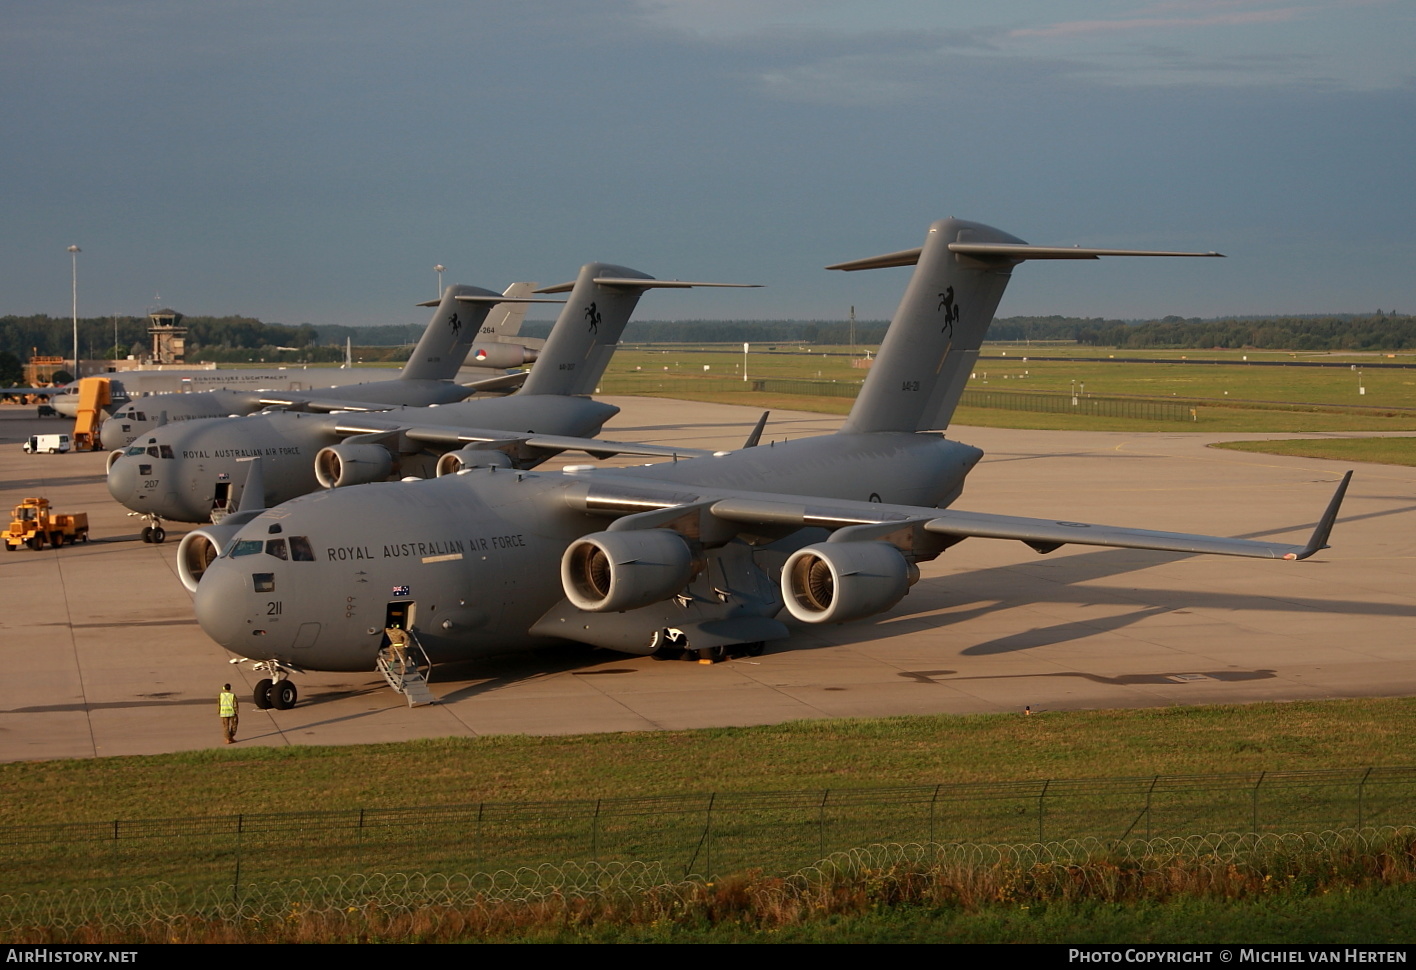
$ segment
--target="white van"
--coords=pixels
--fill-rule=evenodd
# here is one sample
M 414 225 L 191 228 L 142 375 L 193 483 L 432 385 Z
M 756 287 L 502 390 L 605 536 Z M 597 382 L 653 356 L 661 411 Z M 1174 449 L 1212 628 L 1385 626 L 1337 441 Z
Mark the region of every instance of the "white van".
M 30 454 L 42 452 L 53 454 L 71 452 L 71 440 L 69 434 L 46 434 L 44 435 L 31 435 L 22 446 L 25 453 Z

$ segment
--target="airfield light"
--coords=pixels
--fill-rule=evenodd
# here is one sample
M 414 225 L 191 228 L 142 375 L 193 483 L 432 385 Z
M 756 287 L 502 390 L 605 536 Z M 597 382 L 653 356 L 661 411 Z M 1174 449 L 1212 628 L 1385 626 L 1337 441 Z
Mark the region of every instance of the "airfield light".
M 82 251 L 78 245 L 70 245 L 67 250 L 71 255 L 72 318 L 73 326 L 73 378 L 76 382 L 79 378 L 79 349 L 77 319 L 77 254 Z
M 437 298 L 441 299 L 443 290 L 442 275 L 445 270 L 445 266 L 442 264 L 436 264 L 434 268 L 438 278 Z

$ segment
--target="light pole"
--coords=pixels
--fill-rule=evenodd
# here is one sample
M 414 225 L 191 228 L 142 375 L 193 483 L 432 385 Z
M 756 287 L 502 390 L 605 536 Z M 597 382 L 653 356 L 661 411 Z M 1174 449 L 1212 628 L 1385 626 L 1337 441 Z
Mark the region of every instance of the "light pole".
M 79 349 L 77 319 L 77 254 L 82 251 L 78 245 L 70 245 L 67 250 L 71 255 L 72 272 L 71 274 L 72 294 L 73 351 L 73 380 L 77 381 L 79 377 Z
M 437 298 L 441 300 L 442 292 L 442 275 L 445 270 L 445 266 L 441 264 L 436 264 L 434 268 L 438 276 L 438 281 Z

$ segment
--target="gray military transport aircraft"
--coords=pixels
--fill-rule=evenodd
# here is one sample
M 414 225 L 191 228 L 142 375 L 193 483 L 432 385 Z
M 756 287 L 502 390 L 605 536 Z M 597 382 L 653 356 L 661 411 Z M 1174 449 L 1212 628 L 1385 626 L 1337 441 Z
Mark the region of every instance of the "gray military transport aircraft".
M 320 488 L 378 482 L 402 476 L 431 477 L 437 467 L 456 470 L 470 449 L 486 448 L 490 442 L 515 453 L 518 467 L 529 468 L 563 450 L 592 447 L 597 454 L 632 453 L 656 458 L 690 453 L 682 449 L 588 441 L 619 408 L 587 398 L 593 392 L 641 295 L 649 289 L 747 285 L 658 280 L 626 267 L 593 262 L 582 267 L 576 280 L 537 292 L 571 292 L 531 374 L 513 375 L 522 385 L 514 394 L 431 407 L 394 408 L 373 412 L 348 403 L 346 412 L 325 414 L 277 411 L 240 417 L 199 420 L 155 428 L 110 461 L 107 483 L 113 498 L 149 522 L 143 533 L 145 541 L 164 541 L 163 520 L 207 523 L 243 506 L 264 508 Z M 180 558 L 199 575 L 205 561 L 218 553 L 229 527 L 186 536 Z M 464 286 L 449 288 L 437 313 L 444 318 L 461 311 L 472 330 L 488 310 L 484 302 L 459 311 L 462 301 L 483 301 L 486 291 Z M 244 500 L 254 474 L 259 474 L 259 492 Z
M 1067 543 L 1281 559 L 1304 559 L 1324 548 L 1349 478 L 1344 478 L 1306 544 L 1298 545 L 947 510 L 983 453 L 931 429 L 946 428 L 1014 266 L 1026 260 L 1130 255 L 1213 256 L 1217 253 L 1171 253 L 1033 246 L 989 226 L 949 218 L 931 225 L 923 247 L 829 267 L 846 271 L 916 264 L 911 281 L 853 409 L 838 433 L 671 463 L 556 474 L 516 470 L 514 457 L 493 447 L 467 454 L 455 473 L 429 480 L 322 492 L 250 516 L 221 557 L 210 564 L 195 591 L 195 613 L 208 636 L 271 676 L 256 687 L 256 704 L 286 707 L 297 697 L 288 674 L 304 670 L 379 671 L 413 703 L 431 700 L 424 675 L 430 665 L 527 647 L 544 638 L 559 638 L 641 655 L 696 651 L 700 660 L 721 659 L 731 648 L 753 654 L 790 632 L 776 617 L 782 607 L 804 624 L 839 623 L 878 614 L 899 602 L 919 576 L 917 565 L 969 537 L 1014 539 L 1046 554 Z M 412 630 L 422 655 L 386 644 L 389 627 Z
M 351 369 L 284 370 L 279 372 L 199 371 L 208 384 L 226 380 L 227 386 L 209 390 L 163 393 L 129 399 L 122 385 L 137 385 L 139 376 L 160 377 L 169 372 L 136 372 L 111 378 L 124 401 L 100 427 L 100 438 L 109 448 L 124 449 L 150 428 L 168 423 L 248 414 L 271 408 L 315 411 L 384 409 L 399 406 L 423 406 L 461 401 L 479 391 L 508 388 L 516 385 L 501 379 L 508 368 L 520 367 L 536 360 L 536 351 L 510 339 L 518 334 L 529 303 L 540 302 L 531 298 L 534 282 L 514 282 L 494 304 L 487 304 L 487 291 L 456 287 L 466 299 L 443 306 L 445 299 L 416 305 L 438 308 L 396 380 L 366 381 Z M 470 383 L 455 383 L 469 359 L 481 378 Z M 479 301 L 485 311 L 468 314 L 471 301 Z

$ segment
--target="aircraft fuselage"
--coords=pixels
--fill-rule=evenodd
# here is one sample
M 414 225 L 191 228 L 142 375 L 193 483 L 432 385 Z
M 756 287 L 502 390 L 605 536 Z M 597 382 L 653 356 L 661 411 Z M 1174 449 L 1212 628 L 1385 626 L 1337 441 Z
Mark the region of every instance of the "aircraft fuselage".
M 260 514 L 237 534 L 225 553 L 207 568 L 196 590 L 196 613 L 206 633 L 238 656 L 274 659 L 308 670 L 371 670 L 391 617 L 413 624 L 433 663 L 469 659 L 523 647 L 556 634 L 546 618 L 566 598 L 560 574 L 561 557 L 575 539 L 607 529 L 611 520 L 586 510 L 586 494 L 624 485 L 640 496 L 658 494 L 664 507 L 702 501 L 722 492 L 742 501 L 790 494 L 928 507 L 954 499 L 981 451 L 931 434 L 830 435 L 750 449 L 719 457 L 573 474 L 522 472 L 507 468 L 475 468 L 434 480 L 333 490 L 310 495 Z M 774 616 L 782 606 L 775 576 L 787 554 L 826 535 L 820 528 L 794 528 L 771 534 L 736 537 L 716 548 L 689 588 L 691 594 L 642 607 L 643 618 L 616 648 L 647 654 L 651 632 L 701 619 Z M 581 617 L 602 624 L 620 623 L 624 613 Z

